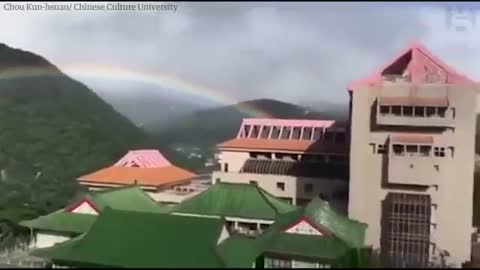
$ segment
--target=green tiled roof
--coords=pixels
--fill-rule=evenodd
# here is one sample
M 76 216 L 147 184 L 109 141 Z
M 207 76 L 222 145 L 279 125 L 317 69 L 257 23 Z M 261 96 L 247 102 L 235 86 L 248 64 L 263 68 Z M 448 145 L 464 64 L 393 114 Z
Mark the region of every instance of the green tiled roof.
M 229 183 L 224 183 L 220 182 L 212 186 L 207 190 L 193 197 L 182 202 L 175 208 L 174 212 L 218 216 L 223 216 L 243 218 L 260 219 L 274 220 L 280 214 L 287 213 L 298 208 L 268 193 L 256 185 Z
M 319 198 L 315 198 L 304 208 L 302 208 L 294 212 L 289 213 L 279 218 L 274 227 L 285 227 L 292 224 L 301 218 L 304 217 L 318 226 L 324 228 L 332 233 L 351 247 L 360 248 L 364 247 L 365 233 L 367 225 L 350 219 L 347 217 L 336 212 L 328 203 Z
M 72 234 L 79 234 L 87 231 L 96 219 L 96 215 L 80 214 L 66 212 L 62 209 L 45 216 L 41 216 L 35 219 L 20 222 L 20 225 L 33 229 Z
M 364 256 L 360 256 L 363 244 L 366 225 L 351 220 L 337 213 L 325 202 L 318 198 L 313 200 L 304 208 L 282 214 L 272 226 L 261 235 L 255 239 L 248 238 L 240 236 L 232 236 L 219 246 L 222 255 L 226 258 L 227 266 L 234 267 L 249 267 L 256 259 L 262 255 L 275 254 L 282 254 L 288 256 L 293 256 L 313 258 L 335 265 L 346 267 L 357 266 L 364 262 Z M 332 236 L 325 235 L 321 236 L 289 233 L 283 231 L 303 218 L 306 218 L 315 225 L 331 232 Z
M 130 268 L 165 268 L 178 267 L 199 268 L 212 267 L 216 268 L 225 266 L 216 250 L 217 242 L 224 227 L 224 220 L 220 218 L 206 218 L 186 216 L 169 215 L 165 214 L 114 210 L 106 208 L 88 232 L 79 239 L 71 240 L 57 246 L 33 251 L 32 255 L 49 259 L 55 262 L 66 262 L 71 266 L 80 265 L 103 266 Z
M 261 255 L 261 250 L 257 244 L 257 240 L 252 238 L 248 238 L 243 236 L 237 235 L 232 235 L 221 243 L 217 248 L 218 253 L 222 258 L 227 268 L 251 268 L 256 259 Z
M 162 213 L 170 211 L 170 207 L 162 206 L 153 200 L 142 190 L 137 186 L 122 187 L 87 193 L 78 199 L 88 199 L 101 211 L 107 207 L 114 209 L 148 212 L 158 212 Z M 34 229 L 57 232 L 77 234 L 87 231 L 96 219 L 97 216 L 93 215 L 77 213 L 71 213 L 64 210 L 66 209 L 61 209 L 53 213 L 30 220 L 20 222 L 20 225 Z

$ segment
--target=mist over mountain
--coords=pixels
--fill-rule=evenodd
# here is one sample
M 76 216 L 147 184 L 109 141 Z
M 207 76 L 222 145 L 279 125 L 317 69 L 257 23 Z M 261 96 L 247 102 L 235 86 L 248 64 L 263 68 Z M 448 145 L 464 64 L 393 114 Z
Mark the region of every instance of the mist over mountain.
M 159 91 L 154 88 L 137 88 L 133 87 L 127 91 L 116 92 L 103 88 L 95 88 L 95 92 L 103 99 L 114 107 L 116 110 L 129 119 L 137 126 L 149 130 L 160 129 L 167 125 L 174 119 L 186 115 L 195 111 L 210 108 L 219 105 L 213 102 L 195 100 L 188 96 L 171 94 L 166 91 Z

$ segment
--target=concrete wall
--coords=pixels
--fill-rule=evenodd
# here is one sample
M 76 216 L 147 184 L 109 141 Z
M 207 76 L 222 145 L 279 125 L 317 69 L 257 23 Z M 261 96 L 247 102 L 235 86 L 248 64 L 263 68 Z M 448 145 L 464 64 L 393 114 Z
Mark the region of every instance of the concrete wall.
M 218 181 L 232 183 L 249 183 L 252 181 L 256 181 L 259 187 L 277 197 L 291 199 L 293 204 L 296 204 L 297 199 L 309 200 L 320 195 L 324 197 L 329 198 L 333 196 L 334 192 L 341 190 L 347 190 L 348 184 L 345 180 L 339 179 L 312 178 L 281 175 L 253 174 L 249 173 L 238 173 L 234 172 L 226 173 L 217 171 L 212 174 L 212 179 L 214 183 Z M 313 189 L 312 192 L 306 192 L 304 188 L 306 184 L 312 184 Z M 277 185 L 279 183 L 284 183 L 284 190 L 280 189 Z
M 33 248 L 43 248 L 50 247 L 58 243 L 62 243 L 72 238 L 71 237 L 63 234 L 50 232 L 39 232 L 35 234 L 35 239 L 32 241 L 31 246 Z
M 432 226 L 431 241 L 435 243 L 437 248 L 448 250 L 454 263 L 458 266 L 465 261 L 470 260 L 470 241 L 472 229 L 473 174 L 474 170 L 474 146 L 476 107 L 476 89 L 464 87 L 449 87 L 448 92 L 450 106 L 456 108 L 456 116 L 454 120 L 455 130 L 428 131 L 435 132 L 437 141 L 444 142 L 455 148 L 455 153 L 453 157 L 449 156 L 443 157 L 437 174 L 430 176 L 436 187 L 432 186 L 423 191 L 413 188 L 401 188 L 386 185 L 382 185 L 382 169 L 384 156 L 373 153 L 370 143 L 384 143 L 391 132 L 425 132 L 425 128 L 411 129 L 403 127 L 372 130 L 372 108 L 376 99 L 380 94 L 381 88 L 361 89 L 354 91 L 352 99 L 350 165 L 349 217 L 368 224 L 366 243 L 376 248 L 380 248 L 381 216 L 381 203 L 388 192 L 418 193 L 431 195 L 432 203 L 439 205 L 432 212 L 432 221 L 437 226 Z M 432 84 L 427 91 L 434 91 L 445 86 Z M 416 160 L 415 166 L 429 166 L 429 161 L 423 162 Z M 397 178 L 408 177 L 399 170 Z

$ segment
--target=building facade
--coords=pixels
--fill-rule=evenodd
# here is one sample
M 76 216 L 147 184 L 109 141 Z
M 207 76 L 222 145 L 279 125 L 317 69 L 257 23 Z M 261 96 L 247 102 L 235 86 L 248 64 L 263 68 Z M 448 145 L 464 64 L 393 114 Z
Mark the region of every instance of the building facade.
M 476 109 L 476 87 L 473 82 L 449 67 L 420 44 L 412 44 L 404 52 L 372 75 L 349 85 L 350 101 L 350 157 L 349 214 L 350 218 L 367 223 L 366 243 L 381 250 L 382 257 L 389 264 L 397 267 L 428 266 L 433 258 L 443 252 L 448 252 L 451 262 L 457 266 L 470 259 L 471 248 L 473 187 Z
M 263 189 L 275 196 L 286 200 L 296 205 L 302 205 L 308 203 L 311 199 L 319 196 L 327 200 L 346 201 L 348 185 L 348 153 L 346 139 L 346 127 L 333 121 L 314 120 L 259 119 L 244 119 L 236 138 L 218 145 L 220 170 L 212 173 L 212 182 L 248 183 L 257 184 Z

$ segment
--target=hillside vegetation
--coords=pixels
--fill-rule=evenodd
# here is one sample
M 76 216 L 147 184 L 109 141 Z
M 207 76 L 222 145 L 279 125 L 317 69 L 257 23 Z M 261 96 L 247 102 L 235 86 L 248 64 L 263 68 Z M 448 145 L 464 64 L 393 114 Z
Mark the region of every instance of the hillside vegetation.
M 0 44 L 0 191 L 0 220 L 9 223 L 48 212 L 64 205 L 79 189 L 74 179 L 80 175 L 110 164 L 129 149 L 152 145 L 146 134 L 117 112 L 83 84 L 68 77 L 56 67 L 40 56 Z M 0 240 L 7 235 L 4 223 L 0 227 Z M 12 73 L 12 69 L 21 70 Z

